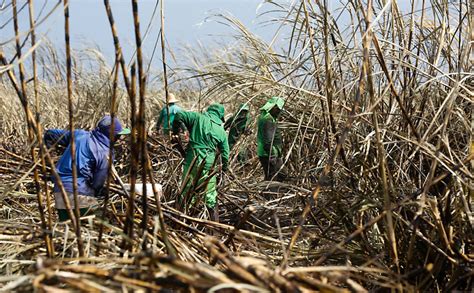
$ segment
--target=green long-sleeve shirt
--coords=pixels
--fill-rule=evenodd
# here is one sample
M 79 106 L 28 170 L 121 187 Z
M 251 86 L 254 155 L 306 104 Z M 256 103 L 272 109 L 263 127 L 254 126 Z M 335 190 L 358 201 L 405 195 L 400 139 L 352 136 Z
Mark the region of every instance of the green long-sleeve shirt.
M 198 163 L 205 159 L 206 161 L 204 169 L 209 170 L 214 162 L 217 148 L 220 151 L 223 169 L 226 170 L 229 158 L 229 148 L 227 135 L 222 125 L 224 114 L 224 107 L 219 104 L 212 104 L 205 113 L 189 112 L 179 112 L 176 116 L 173 125 L 173 133 L 178 133 L 179 129 L 184 127 L 190 132 L 190 140 L 186 154 L 185 169 L 190 165 L 195 155 L 198 157 Z
M 258 119 L 257 128 L 258 126 L 257 139 L 257 155 L 260 157 L 281 157 L 282 153 L 282 138 L 280 130 L 275 116 L 274 118 L 270 113 L 273 107 L 277 107 L 281 110 L 282 108 L 283 110 L 284 100 L 278 97 L 271 97 L 267 102 L 261 109 L 261 113 Z
M 226 130 L 229 129 L 228 142 L 229 140 L 229 147 L 231 150 L 239 138 L 245 131 L 247 127 L 250 120 L 249 107 L 245 104 L 241 104 L 238 112 L 227 120 L 224 127 Z
M 170 130 L 168 126 L 168 110 L 165 103 L 165 105 L 160 112 L 160 113 L 156 126 L 157 130 L 159 130 L 161 126 L 162 128 L 163 126 L 164 134 L 168 134 L 169 130 Z M 169 104 L 169 125 L 172 127 L 176 114 L 182 111 L 182 109 L 177 105 L 173 103 L 174 104 Z
M 257 145 L 257 155 L 260 157 L 280 157 L 282 152 L 282 138 L 280 129 L 278 127 L 276 119 L 269 113 L 263 112 L 259 117 L 258 122 Z

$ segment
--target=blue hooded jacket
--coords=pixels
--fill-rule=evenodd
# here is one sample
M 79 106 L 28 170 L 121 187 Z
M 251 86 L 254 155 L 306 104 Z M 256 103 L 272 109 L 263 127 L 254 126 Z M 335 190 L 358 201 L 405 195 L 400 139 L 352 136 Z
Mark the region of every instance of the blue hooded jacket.
M 95 196 L 104 185 L 108 175 L 108 160 L 110 144 L 109 136 L 111 124 L 110 116 L 105 116 L 100 121 L 95 129 L 91 132 L 80 129 L 74 130 L 75 145 L 76 149 L 77 190 L 79 195 Z M 57 171 L 67 192 L 73 193 L 73 182 L 71 162 L 72 162 L 70 144 L 71 135 L 69 131 L 58 129 L 46 130 L 44 137 L 45 144 L 49 149 L 54 143 L 67 147 L 56 166 Z M 123 134 L 123 129 L 118 119 L 114 118 L 114 135 Z M 55 183 L 54 192 L 60 191 L 56 182 L 55 178 L 52 179 Z

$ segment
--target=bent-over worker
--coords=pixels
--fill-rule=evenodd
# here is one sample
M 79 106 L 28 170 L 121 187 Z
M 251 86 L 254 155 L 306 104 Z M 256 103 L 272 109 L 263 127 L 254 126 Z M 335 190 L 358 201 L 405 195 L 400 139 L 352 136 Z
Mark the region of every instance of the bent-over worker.
M 112 121 L 111 116 L 106 115 L 100 120 L 94 130 L 90 131 L 79 129 L 74 130 L 75 153 L 77 176 L 77 190 L 80 215 L 83 216 L 93 211 L 98 205 L 98 197 L 106 181 L 108 174 L 108 160 L 110 145 L 110 134 Z M 70 145 L 71 135 L 70 131 L 58 129 L 50 129 L 45 132 L 44 137 L 45 144 L 49 148 L 56 143 L 66 148 L 56 166 L 56 170 L 67 193 L 71 209 L 75 208 L 74 202 L 73 189 L 72 161 Z M 55 205 L 58 212 L 59 221 L 64 221 L 69 218 L 65 203 L 55 178 L 53 178 L 54 183 L 54 189 Z M 131 133 L 129 129 L 123 127 L 118 119 L 114 117 L 114 126 L 113 133 L 117 139 L 119 135 Z
M 189 112 L 181 112 L 176 115 L 173 125 L 173 134 L 177 135 L 180 129 L 189 131 L 189 141 L 186 152 L 183 174 L 182 183 L 184 187 L 181 196 L 186 210 L 188 207 L 188 201 L 192 206 L 198 200 L 203 198 L 213 220 L 218 221 L 217 200 L 216 151 L 219 149 L 222 161 L 222 170 L 226 172 L 229 158 L 229 147 L 226 133 L 222 125 L 224 121 L 224 106 L 220 104 L 211 104 L 205 113 Z

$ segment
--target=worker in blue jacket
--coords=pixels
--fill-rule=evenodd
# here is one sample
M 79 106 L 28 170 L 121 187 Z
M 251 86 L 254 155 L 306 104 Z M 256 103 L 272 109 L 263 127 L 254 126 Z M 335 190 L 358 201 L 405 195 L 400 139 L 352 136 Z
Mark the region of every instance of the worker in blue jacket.
M 85 215 L 97 208 L 98 204 L 97 198 L 106 181 L 108 174 L 108 159 L 110 146 L 111 116 L 106 115 L 102 118 L 95 129 L 91 131 L 87 131 L 80 129 L 74 130 L 75 149 L 77 177 L 77 188 L 79 208 L 81 216 Z M 71 165 L 72 161 L 70 146 L 71 135 L 69 131 L 58 129 L 50 129 L 45 132 L 44 139 L 46 146 L 49 148 L 57 144 L 66 147 L 64 152 L 56 166 L 57 172 L 63 184 L 68 196 L 71 207 L 74 210 L 73 183 L 72 169 Z M 68 215 L 64 201 L 59 188 L 54 177 L 55 184 L 53 189 L 56 208 L 58 212 L 59 220 L 63 221 L 68 219 Z M 119 135 L 131 133 L 129 129 L 123 127 L 118 119 L 114 118 L 114 134 L 117 139 Z

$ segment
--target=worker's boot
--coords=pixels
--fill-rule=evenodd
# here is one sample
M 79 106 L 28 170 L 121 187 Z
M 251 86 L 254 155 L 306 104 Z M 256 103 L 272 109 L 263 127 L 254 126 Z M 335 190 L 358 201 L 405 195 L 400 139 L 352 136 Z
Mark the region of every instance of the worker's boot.
M 207 207 L 208 212 L 209 214 L 210 220 L 215 222 L 219 222 L 219 218 L 218 209 L 217 205 L 213 208 L 211 208 Z M 214 228 L 210 227 L 209 226 L 206 230 L 206 233 L 211 236 L 217 236 L 219 235 Z
M 209 213 L 210 217 L 211 220 L 215 222 L 219 222 L 219 215 L 217 206 L 213 208 L 208 208 Z

